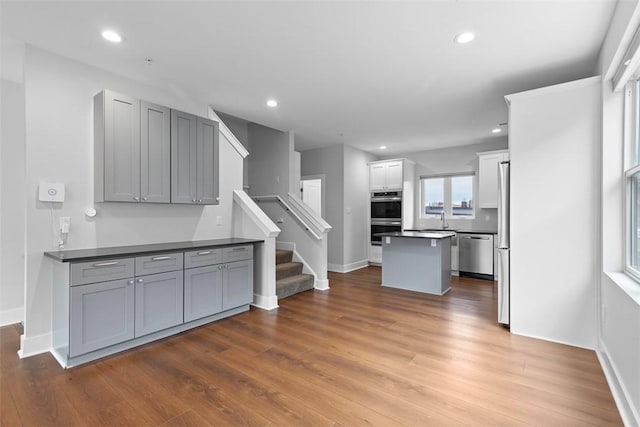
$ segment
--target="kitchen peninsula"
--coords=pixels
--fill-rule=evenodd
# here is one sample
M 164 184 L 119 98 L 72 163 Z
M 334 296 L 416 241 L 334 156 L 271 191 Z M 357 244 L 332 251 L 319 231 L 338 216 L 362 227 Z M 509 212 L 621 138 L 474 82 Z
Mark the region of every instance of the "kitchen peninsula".
M 428 232 L 412 232 L 382 233 L 382 286 L 397 288 L 438 295 L 442 295 L 450 289 L 451 267 L 451 238 L 456 234 L 448 231 Z

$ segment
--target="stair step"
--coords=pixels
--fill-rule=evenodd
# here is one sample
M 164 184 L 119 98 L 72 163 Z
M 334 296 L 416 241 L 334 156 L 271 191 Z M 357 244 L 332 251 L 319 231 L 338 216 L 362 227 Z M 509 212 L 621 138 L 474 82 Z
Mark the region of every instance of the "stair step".
M 281 263 L 276 265 L 276 280 L 279 280 L 298 275 L 302 274 L 303 264 L 298 262 L 287 262 L 285 263 Z
M 307 274 L 297 274 L 299 275 L 292 276 L 282 279 L 276 281 L 276 293 L 279 300 L 295 294 L 312 289 L 314 286 L 314 276 Z
M 276 264 L 278 264 L 287 263 L 292 261 L 293 253 L 292 251 L 286 250 L 280 250 L 276 249 Z

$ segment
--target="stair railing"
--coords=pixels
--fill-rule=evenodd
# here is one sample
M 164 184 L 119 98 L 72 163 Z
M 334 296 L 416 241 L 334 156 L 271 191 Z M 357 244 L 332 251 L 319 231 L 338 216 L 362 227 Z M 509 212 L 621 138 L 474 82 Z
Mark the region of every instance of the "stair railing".
M 273 195 L 253 197 L 254 200 L 258 203 L 266 201 L 278 201 L 286 211 L 303 226 L 303 228 L 316 238 L 317 240 L 321 240 L 323 235 L 331 229 L 331 226 L 322 219 L 314 218 L 313 212 L 306 208 L 304 202 L 298 202 L 290 192 L 287 199 L 293 203 L 289 204 L 278 195 Z M 295 204 L 295 209 L 291 206 Z M 302 216 L 306 217 L 303 220 Z

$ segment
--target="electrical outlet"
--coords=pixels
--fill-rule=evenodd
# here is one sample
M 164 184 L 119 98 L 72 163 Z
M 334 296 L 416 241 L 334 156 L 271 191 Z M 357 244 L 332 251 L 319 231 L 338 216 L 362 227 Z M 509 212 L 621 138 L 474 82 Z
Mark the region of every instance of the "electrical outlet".
M 69 233 L 70 225 L 70 217 L 60 217 L 59 220 L 59 229 L 61 234 L 67 234 Z
M 490 215 L 486 215 L 485 217 L 485 221 L 490 221 Z

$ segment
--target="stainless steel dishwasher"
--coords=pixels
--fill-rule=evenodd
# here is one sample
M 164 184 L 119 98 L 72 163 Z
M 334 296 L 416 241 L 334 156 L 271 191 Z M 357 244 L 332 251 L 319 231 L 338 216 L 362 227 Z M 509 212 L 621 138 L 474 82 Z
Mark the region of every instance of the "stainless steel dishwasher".
M 494 276 L 493 266 L 494 244 L 493 240 L 494 238 L 493 234 L 484 234 L 458 233 L 459 262 L 459 269 L 460 275 L 466 275 L 486 279 L 493 280 Z

